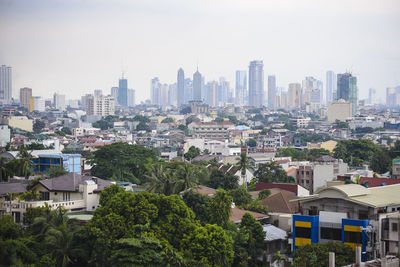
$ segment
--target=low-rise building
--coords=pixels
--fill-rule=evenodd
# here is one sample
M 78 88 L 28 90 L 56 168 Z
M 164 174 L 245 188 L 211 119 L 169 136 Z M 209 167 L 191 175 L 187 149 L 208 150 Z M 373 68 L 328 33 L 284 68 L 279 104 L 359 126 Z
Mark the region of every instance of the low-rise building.
M 328 122 L 332 123 L 336 121 L 337 120 L 342 121 L 346 121 L 348 118 L 352 117 L 352 104 L 342 99 L 341 99 L 336 102 L 330 103 L 328 105 L 328 114 L 327 119 L 328 117 Z
M 229 131 L 234 128 L 234 124 L 228 121 L 223 121 L 221 122 L 193 122 L 187 127 L 191 130 L 193 138 L 212 139 L 224 139 L 228 140 L 229 138 Z

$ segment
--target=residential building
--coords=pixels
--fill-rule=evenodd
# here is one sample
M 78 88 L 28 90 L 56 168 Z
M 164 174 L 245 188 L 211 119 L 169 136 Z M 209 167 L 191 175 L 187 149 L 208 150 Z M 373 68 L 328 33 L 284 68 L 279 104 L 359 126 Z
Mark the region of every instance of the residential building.
M 203 99 L 202 96 L 202 76 L 198 70 L 197 68 L 197 70 L 193 75 L 193 100 L 197 101 L 201 101 Z
M 190 78 L 186 78 L 184 81 L 185 102 L 184 102 L 185 104 L 189 103 L 189 101 L 193 100 L 193 82 Z
M 127 94 L 127 106 L 130 107 L 134 107 L 135 105 L 135 90 L 133 89 L 128 89 Z M 115 99 L 113 95 L 112 97 L 114 98 L 114 103 L 115 101 Z
M 208 97 L 207 104 L 212 107 L 216 107 L 218 103 L 218 84 L 216 81 L 212 81 L 207 84 L 208 90 Z
M 127 101 L 128 87 L 128 83 L 127 79 L 122 76 L 121 80 L 120 78 L 119 80 L 118 93 L 118 104 L 124 107 L 127 107 Z
M 305 165 L 300 165 L 297 170 L 296 177 L 296 182 L 300 185 L 309 190 L 311 195 L 319 189 L 326 186 L 327 181 L 332 181 L 336 179 L 338 175 L 343 175 L 348 172 L 348 165 L 340 159 L 338 160 L 330 156 L 321 156 L 313 162 Z
M 42 100 L 42 98 L 38 96 L 35 96 L 30 99 L 33 100 L 33 105 L 32 109 L 33 111 L 44 112 L 45 110 L 45 102 L 43 98 Z
M 12 68 L 8 66 L 4 65 L 3 64 L 0 68 L 0 104 L 2 105 L 9 104 L 11 103 L 12 95 Z
M 400 105 L 400 86 L 396 86 L 398 87 L 388 87 L 386 90 L 386 106 L 390 108 L 396 107 Z
M 259 60 L 254 60 L 256 61 L 251 61 L 249 67 L 249 105 L 252 106 L 257 107 L 261 107 L 263 106 L 265 102 L 264 91 L 264 80 L 263 61 Z
M 311 122 L 311 118 L 307 117 L 306 118 L 302 117 L 297 117 L 290 119 L 290 120 L 294 126 L 295 125 L 298 128 L 304 128 L 308 127 L 309 123 Z
M 115 100 L 115 105 L 119 105 L 118 100 L 118 94 L 119 96 L 118 92 L 119 88 L 117 87 L 112 87 L 111 90 L 111 95 Z
M 26 108 L 27 112 L 30 112 L 31 108 L 30 102 L 31 102 L 32 93 L 32 89 L 27 87 L 25 87 L 20 89 L 20 107 Z
M 209 112 L 209 105 L 206 104 L 201 101 L 190 101 L 191 113 L 196 114 L 205 114 Z
M 7 117 L 3 117 L 2 120 L 2 124 L 7 124 L 9 127 L 16 128 L 29 132 L 32 132 L 33 130 L 33 121 L 32 119 L 28 119 L 28 117 L 24 116 L 9 116 Z
M 277 108 L 276 107 L 275 99 L 276 93 L 276 77 L 273 75 L 269 76 L 268 77 L 268 108 L 273 109 Z
M 38 157 L 33 159 L 33 169 L 35 173 L 40 173 L 49 172 L 53 168 L 59 168 L 72 173 L 73 172 L 81 175 L 81 154 L 65 154 L 61 153 L 53 154 L 47 154 L 43 153 L 38 155 Z
M 59 93 L 54 93 L 53 98 L 53 104 L 55 108 L 61 111 L 64 111 L 66 107 L 65 96 L 66 95 L 57 94 Z
M 336 76 L 334 72 L 332 71 L 327 71 L 326 76 L 326 103 L 327 105 L 332 102 L 336 100 L 336 86 L 337 88 Z
M 150 95 L 151 103 L 154 105 L 160 105 L 161 93 L 161 85 L 158 77 L 156 77 L 151 80 L 151 88 Z
M 178 71 L 177 78 L 177 106 L 179 107 L 185 104 L 185 78 L 184 71 L 181 67 Z
M 235 94 L 235 98 L 236 102 L 234 103 L 238 106 L 242 106 L 245 105 L 245 101 L 247 97 L 247 75 L 245 70 L 238 70 L 237 72 L 236 70 L 236 75 Z
M 352 107 L 352 103 L 346 101 L 342 99 L 341 99 L 336 102 L 329 103 L 328 106 L 328 117 L 327 115 L 328 122 L 332 123 L 336 121 L 337 120 L 342 121 L 346 121 L 347 119 L 352 117 L 352 111 L 353 111 Z
M 193 122 L 187 127 L 191 130 L 193 138 L 212 139 L 221 139 L 225 140 L 225 139 L 229 140 L 229 131 L 234 128 L 234 124 L 228 121 L 225 121 L 221 122 Z
M 86 97 L 85 104 L 85 108 L 87 115 L 92 116 L 90 115 L 95 115 L 105 117 L 110 115 L 114 115 L 115 111 L 115 101 L 113 97 L 111 96 L 102 96 L 104 95 L 97 96 L 93 95 L 89 95 Z
M 396 179 L 400 179 L 400 159 L 396 158 L 392 160 L 392 177 Z
M 350 102 L 352 105 L 352 113 L 353 117 L 357 112 L 358 108 L 358 95 L 357 82 L 357 78 L 351 75 L 353 74 L 350 73 L 346 73 L 342 74 L 338 74 L 337 77 L 337 100 L 343 99 L 346 101 Z

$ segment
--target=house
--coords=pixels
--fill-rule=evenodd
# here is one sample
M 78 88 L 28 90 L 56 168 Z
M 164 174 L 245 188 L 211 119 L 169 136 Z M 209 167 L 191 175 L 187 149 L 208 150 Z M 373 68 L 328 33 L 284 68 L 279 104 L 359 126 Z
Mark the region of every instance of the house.
M 308 190 L 300 186 L 301 185 L 286 183 L 271 183 L 259 182 L 257 183 L 256 184 L 256 190 L 259 191 L 265 189 L 273 189 L 277 188 L 282 190 L 286 190 L 287 191 L 292 192 L 297 196 L 309 196 L 309 194 Z
M 263 230 L 264 230 L 266 234 L 265 238 L 264 247 L 265 254 L 267 257 L 268 262 L 272 263 L 272 259 L 275 254 L 279 251 L 282 254 L 286 254 L 287 248 L 286 250 L 287 244 L 287 232 L 271 224 L 268 224 L 263 226 Z
M 71 212 L 80 211 L 94 211 L 99 205 L 100 194 L 103 189 L 111 185 L 111 182 L 92 176 L 84 176 L 74 173 L 69 173 L 59 177 L 39 181 L 32 189 L 40 194 L 40 200 L 29 201 L 21 200 L 14 200 L 11 202 L 3 200 L 0 204 L 0 211 L 4 213 L 11 211 L 16 219 L 16 222 L 22 222 L 23 216 L 27 208 L 42 207 L 47 205 L 52 209 L 62 207 Z
M 294 214 L 299 212 L 300 208 L 297 202 L 292 201 L 290 200 L 297 199 L 297 197 L 295 193 L 284 190 L 276 190 L 275 188 L 276 191 L 266 198 L 265 198 L 260 201 L 262 205 L 267 207 L 269 212 L 278 213 Z
M 233 207 L 231 211 L 232 211 L 229 220 L 232 222 L 236 224 L 240 223 L 242 218 L 243 217 L 245 213 L 249 213 L 258 221 L 265 220 L 263 219 L 268 219 L 269 217 L 268 215 L 256 212 L 245 210 L 234 207 Z

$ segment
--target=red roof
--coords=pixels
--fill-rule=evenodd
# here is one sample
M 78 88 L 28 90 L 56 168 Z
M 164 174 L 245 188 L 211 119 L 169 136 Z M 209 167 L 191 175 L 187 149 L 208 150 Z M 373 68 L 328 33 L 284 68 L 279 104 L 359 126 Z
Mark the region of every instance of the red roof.
M 368 187 L 376 187 L 385 185 L 400 184 L 400 179 L 388 178 L 382 178 L 364 177 L 360 177 L 359 181 L 359 185 L 360 184 L 368 183 Z
M 262 190 L 265 189 L 270 189 L 277 188 L 291 192 L 295 193 L 297 197 L 298 191 L 298 185 L 294 184 L 284 183 L 271 183 L 259 182 L 257 183 L 256 184 L 256 191 Z

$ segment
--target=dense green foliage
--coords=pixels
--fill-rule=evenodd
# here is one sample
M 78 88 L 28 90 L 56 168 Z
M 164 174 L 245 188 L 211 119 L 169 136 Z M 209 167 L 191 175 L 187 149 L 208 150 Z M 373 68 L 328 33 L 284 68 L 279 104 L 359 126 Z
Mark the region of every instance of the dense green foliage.
M 93 166 L 91 170 L 92 175 L 106 179 L 113 179 L 123 181 L 129 181 L 137 184 L 141 184 L 145 182 L 146 166 L 149 162 L 157 160 L 157 153 L 154 151 L 140 146 L 132 145 L 125 143 L 113 143 L 113 144 L 101 147 L 93 153 L 93 157 L 89 161 Z
M 313 143 L 324 142 L 332 139 L 327 135 L 317 134 L 296 133 L 293 137 L 294 138 L 301 138 L 301 145 L 304 146 L 308 144 L 306 143 Z
M 277 153 L 276 157 L 290 157 L 295 161 L 313 161 L 321 156 L 326 155 L 331 155 L 331 154 L 328 150 L 320 148 L 314 149 L 309 149 L 311 150 L 305 149 L 301 150 L 294 148 L 281 148 Z
M 307 245 L 297 248 L 295 252 L 293 266 L 296 267 L 325 267 L 329 266 L 329 252 L 335 252 L 335 262 L 336 266 L 343 266 L 351 264 L 354 262 L 354 253 L 351 247 L 339 242 L 329 242 L 324 244 L 319 244 L 321 243 Z
M 190 161 L 191 160 L 196 157 L 200 155 L 200 149 L 194 146 L 191 146 L 188 151 L 188 152 L 184 154 L 185 159 Z
M 212 168 L 210 172 L 210 178 L 206 184 L 206 186 L 208 186 L 215 189 L 221 188 L 225 190 L 231 190 L 239 187 L 238 180 L 239 182 L 239 177 L 236 176 L 229 172 L 225 173 L 217 168 Z
M 292 183 L 294 182 L 292 178 L 288 176 L 281 166 L 281 165 L 274 161 L 272 161 L 264 164 L 260 164 L 258 168 L 254 173 L 255 178 L 260 182 L 265 182 L 269 183 L 274 182 L 288 183 Z
M 38 120 L 40 119 L 36 120 L 35 121 L 33 125 L 33 131 L 36 133 L 40 133 L 43 129 L 45 126 L 45 122 L 42 120 Z

